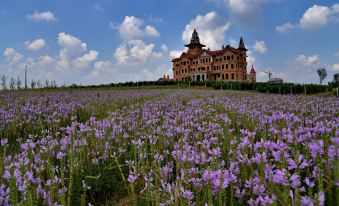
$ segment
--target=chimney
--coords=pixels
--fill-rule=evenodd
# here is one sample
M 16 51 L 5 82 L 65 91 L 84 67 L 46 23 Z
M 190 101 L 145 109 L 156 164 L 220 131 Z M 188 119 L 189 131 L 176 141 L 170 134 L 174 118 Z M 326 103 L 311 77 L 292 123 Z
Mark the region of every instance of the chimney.
M 166 77 L 165 73 L 163 78 L 165 79 Z
M 169 75 L 167 75 L 167 79 L 169 79 Z
M 223 50 L 225 48 L 223 44 L 222 47 Z

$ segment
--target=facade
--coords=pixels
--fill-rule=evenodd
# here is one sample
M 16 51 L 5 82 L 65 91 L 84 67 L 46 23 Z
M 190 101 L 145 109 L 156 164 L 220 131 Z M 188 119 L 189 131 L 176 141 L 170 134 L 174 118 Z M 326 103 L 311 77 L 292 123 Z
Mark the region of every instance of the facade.
M 212 51 L 209 49 L 203 49 L 204 45 L 200 43 L 198 33 L 194 30 L 190 43 L 184 46 L 188 47 L 187 52 L 183 52 L 180 57 L 172 60 L 173 66 L 173 79 L 177 81 L 245 81 L 256 82 L 256 73 L 253 65 L 250 74 L 247 74 L 246 48 L 242 37 L 240 38 L 239 47 L 235 48 L 229 45 L 223 46 L 221 50 Z

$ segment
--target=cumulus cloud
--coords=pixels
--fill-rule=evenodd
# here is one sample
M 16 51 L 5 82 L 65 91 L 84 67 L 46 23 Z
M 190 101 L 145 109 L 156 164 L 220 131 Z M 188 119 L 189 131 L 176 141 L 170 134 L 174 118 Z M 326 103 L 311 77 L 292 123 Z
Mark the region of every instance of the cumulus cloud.
M 171 52 L 170 50 L 169 57 L 172 59 L 181 57 L 179 56 L 185 51 L 179 50 L 172 50 Z
M 150 80 L 156 80 L 165 74 L 171 74 L 171 64 L 168 60 L 169 52 L 167 45 L 163 44 L 159 45 L 159 49 L 155 44 L 145 42 L 139 39 L 124 40 L 116 50 L 114 55 L 114 59 L 103 60 L 99 59 L 97 50 L 88 50 L 87 44 L 78 37 L 62 32 L 57 35 L 56 40 L 60 50 L 54 55 L 47 54 L 36 57 L 25 57 L 13 48 L 7 48 L 2 52 L 6 60 L 0 64 L 1 72 L 7 76 L 12 77 L 20 76 L 23 79 L 25 64 L 29 64 L 28 73 L 29 82 L 33 79 L 43 82 L 47 79 L 51 81 L 56 80 L 59 84 L 70 84 L 74 83 L 87 85 L 90 84 L 98 84 L 116 82 Z M 34 42 L 27 42 L 27 46 L 32 43 Z
M 262 12 L 262 4 L 273 2 L 277 2 L 277 0 L 204 0 L 208 3 L 213 3 L 217 5 L 218 6 L 222 5 L 226 7 L 229 11 L 230 17 L 233 21 L 237 21 L 242 23 L 250 25 L 255 23 L 261 18 Z
M 247 53 L 247 65 L 250 66 L 255 64 L 256 60 L 256 58 L 252 51 L 249 50 Z
M 313 29 L 318 28 L 327 24 L 328 22 L 328 18 L 331 12 L 330 8 L 325 6 L 322 6 L 314 5 L 305 12 L 300 20 L 300 24 L 301 28 L 306 29 Z
M 90 72 L 90 73 L 85 76 L 84 79 L 86 81 L 91 83 L 92 84 L 97 84 L 110 83 L 114 81 L 115 77 L 119 74 L 118 72 L 118 68 L 115 68 L 115 67 L 112 62 L 105 60 L 107 61 L 98 61 L 94 63 L 94 67 Z
M 61 48 L 62 48 L 59 53 L 61 59 L 69 60 L 74 58 L 77 57 L 82 54 L 87 50 L 87 46 L 86 43 L 80 42 L 82 41 L 78 38 L 69 34 L 65 34 L 64 32 L 58 34 L 58 43 Z
M 324 6 L 314 5 L 306 10 L 305 12 L 299 20 L 299 23 L 295 23 L 293 24 L 288 22 L 282 25 L 278 26 L 276 26 L 276 31 L 283 33 L 285 33 L 297 27 L 298 27 L 305 30 L 311 30 L 318 29 L 332 22 L 337 23 L 339 23 L 339 4 L 335 4 L 330 7 Z
M 97 59 L 98 53 L 97 51 L 93 50 L 90 51 L 82 56 L 75 59 L 73 63 L 74 63 L 74 65 L 77 69 L 81 69 L 87 67 L 91 63 Z
M 123 43 L 115 50 L 114 57 L 119 65 L 132 65 L 140 63 L 145 63 L 149 60 L 151 60 L 164 59 L 165 55 L 168 51 L 168 49 L 166 45 L 162 45 L 161 47 L 162 51 L 160 52 L 156 52 L 154 51 L 155 45 L 151 43 L 152 44 L 147 44 L 141 40 L 137 39 L 133 39 Z
M 25 44 L 27 49 L 35 51 L 39 50 L 45 47 L 46 45 L 46 43 L 44 39 L 38 38 L 40 39 L 37 39 L 31 42 L 30 41 L 26 41 Z
M 194 19 L 190 21 L 190 23 L 185 26 L 185 29 L 182 34 L 182 39 L 185 43 L 189 43 L 194 29 L 196 29 L 199 35 L 201 43 L 212 49 L 220 49 L 224 39 L 225 39 L 225 33 L 229 28 L 231 24 L 231 23 L 227 21 L 215 11 L 212 11 L 204 15 L 199 15 Z
M 339 64 L 333 64 L 332 69 L 333 71 L 338 72 L 339 72 Z
M 23 57 L 20 53 L 15 51 L 15 49 L 11 48 L 6 48 L 3 54 L 4 54 L 5 57 L 7 61 L 13 64 L 18 63 Z
M 303 65 L 307 65 L 307 66 L 316 64 L 320 59 L 318 55 L 306 56 L 302 54 L 298 56 L 295 60 L 297 62 L 302 64 Z
M 160 36 L 159 32 L 152 26 L 148 25 L 145 27 L 145 34 L 149 36 L 156 37 Z
M 266 52 L 267 50 L 267 49 L 266 45 L 264 41 L 256 41 L 253 47 L 254 47 L 255 51 L 260 53 L 262 54 Z
M 110 26 L 112 28 L 117 28 L 122 39 L 127 40 L 138 38 L 146 36 L 152 37 L 156 37 L 160 36 L 160 34 L 156 29 L 156 28 L 150 25 L 148 25 L 144 26 L 145 22 L 141 19 L 137 18 L 133 16 L 125 16 L 125 18 L 121 24 L 117 26 L 116 26 L 111 21 Z
M 54 14 L 50 11 L 44 11 L 42 12 L 36 11 L 32 14 L 30 14 L 26 16 L 27 19 L 35 21 L 44 21 L 48 22 L 57 21 L 57 19 Z
M 276 31 L 280 32 L 281 33 L 286 33 L 291 30 L 295 28 L 297 26 L 295 25 L 294 25 L 289 22 L 286 23 L 282 25 L 277 26 L 275 27 Z

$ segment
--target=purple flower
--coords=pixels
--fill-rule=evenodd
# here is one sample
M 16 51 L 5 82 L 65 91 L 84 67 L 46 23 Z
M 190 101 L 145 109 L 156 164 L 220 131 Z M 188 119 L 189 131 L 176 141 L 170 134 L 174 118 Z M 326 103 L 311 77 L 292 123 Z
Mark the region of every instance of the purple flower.
M 131 183 L 133 183 L 137 180 L 138 176 L 136 175 L 129 174 L 127 181 Z
M 7 180 L 9 180 L 11 175 L 9 171 L 7 170 L 5 170 L 3 177 Z
M 300 180 L 299 176 L 295 173 L 291 175 L 289 181 L 290 179 L 290 184 L 293 188 L 297 188 L 296 187 L 300 186 L 301 183 Z
M 306 196 L 302 196 L 301 198 L 301 202 L 302 206 L 314 206 L 314 202 L 310 197 Z

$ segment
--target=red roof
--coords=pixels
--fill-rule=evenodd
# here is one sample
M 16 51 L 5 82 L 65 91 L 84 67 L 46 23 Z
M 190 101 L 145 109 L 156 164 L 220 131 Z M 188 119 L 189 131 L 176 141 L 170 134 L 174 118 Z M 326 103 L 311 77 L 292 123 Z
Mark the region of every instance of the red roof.
M 252 64 L 252 67 L 250 71 L 250 73 L 256 73 L 255 69 L 254 68 Z

